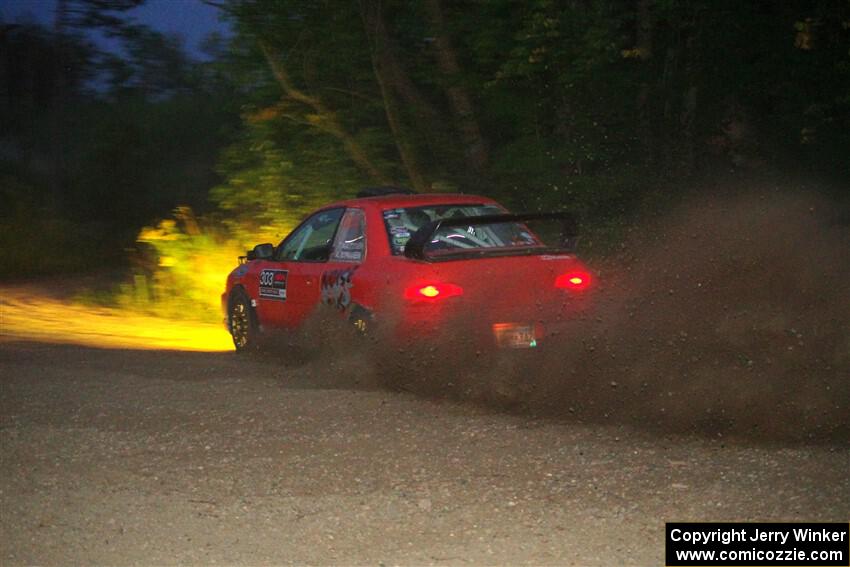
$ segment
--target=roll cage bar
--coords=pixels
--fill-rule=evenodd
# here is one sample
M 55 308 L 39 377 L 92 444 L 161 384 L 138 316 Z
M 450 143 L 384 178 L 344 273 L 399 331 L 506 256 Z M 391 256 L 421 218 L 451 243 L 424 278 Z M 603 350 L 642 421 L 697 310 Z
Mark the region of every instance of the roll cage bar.
M 404 253 L 405 257 L 428 262 L 467 259 L 471 257 L 517 255 L 529 255 L 574 252 L 577 243 L 578 229 L 576 221 L 570 213 L 559 212 L 555 213 L 538 213 L 487 215 L 449 218 L 433 221 L 425 225 L 415 232 L 406 243 Z M 560 246 L 480 248 L 465 249 L 461 252 L 443 256 L 430 256 L 426 254 L 426 247 L 432 240 L 434 235 L 440 228 L 453 227 L 468 227 L 488 224 L 509 223 L 519 223 L 536 220 L 561 220 Z

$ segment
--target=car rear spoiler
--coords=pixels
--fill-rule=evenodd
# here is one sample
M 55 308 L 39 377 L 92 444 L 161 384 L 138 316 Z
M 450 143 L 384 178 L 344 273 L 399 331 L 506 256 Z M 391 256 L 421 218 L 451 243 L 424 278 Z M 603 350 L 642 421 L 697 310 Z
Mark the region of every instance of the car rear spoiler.
M 425 249 L 439 229 L 445 227 L 465 227 L 512 222 L 525 222 L 539 220 L 553 220 L 561 222 L 560 241 L 557 247 L 549 246 L 542 248 L 520 248 L 516 250 L 497 249 L 498 251 L 485 248 L 472 249 L 459 254 L 453 254 L 442 259 L 457 259 L 470 256 L 531 254 L 562 252 L 574 252 L 578 234 L 577 223 L 571 214 L 564 212 L 556 213 L 539 213 L 488 215 L 449 218 L 433 221 L 425 225 L 415 232 L 406 243 L 404 253 L 405 257 L 419 260 L 432 261 L 436 259 L 425 254 Z

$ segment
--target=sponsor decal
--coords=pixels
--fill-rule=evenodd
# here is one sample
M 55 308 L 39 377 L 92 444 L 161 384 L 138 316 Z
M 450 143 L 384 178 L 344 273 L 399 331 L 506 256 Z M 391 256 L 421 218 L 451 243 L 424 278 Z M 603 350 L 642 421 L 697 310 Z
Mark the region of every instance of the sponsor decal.
M 357 261 L 361 260 L 363 254 L 362 250 L 346 250 L 342 249 L 335 252 L 334 257 L 335 260 L 348 261 Z
M 259 297 L 262 299 L 270 299 L 284 301 L 287 299 L 287 288 L 288 270 L 283 270 L 268 269 L 260 271 L 259 282 Z
M 321 300 L 323 304 L 337 309 L 343 311 L 348 308 L 351 303 L 351 295 L 350 291 L 353 286 L 352 278 L 358 267 L 357 265 L 349 268 L 324 272 L 321 277 Z

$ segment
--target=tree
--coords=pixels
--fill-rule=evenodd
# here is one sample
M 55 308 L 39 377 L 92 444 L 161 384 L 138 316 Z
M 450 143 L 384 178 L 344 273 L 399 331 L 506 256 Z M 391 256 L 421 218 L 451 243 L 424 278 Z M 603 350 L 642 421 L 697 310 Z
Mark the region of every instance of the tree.
M 436 114 L 407 76 L 396 55 L 397 49 L 386 28 L 381 3 L 374 0 L 360 0 L 360 8 L 366 34 L 370 41 L 372 64 L 376 81 L 379 86 L 389 127 L 408 177 L 414 189 L 424 193 L 430 188 L 417 156 L 417 150 L 409 127 L 405 125 L 400 106 L 400 95 L 404 95 L 420 113 L 425 112 Z
M 435 36 L 435 47 L 438 66 L 444 77 L 446 93 L 456 120 L 459 132 L 466 146 L 466 152 L 472 169 L 478 174 L 484 173 L 489 157 L 488 146 L 481 132 L 469 92 L 463 84 L 463 73 L 443 16 L 443 9 L 440 0 L 426 0 L 425 3 Z

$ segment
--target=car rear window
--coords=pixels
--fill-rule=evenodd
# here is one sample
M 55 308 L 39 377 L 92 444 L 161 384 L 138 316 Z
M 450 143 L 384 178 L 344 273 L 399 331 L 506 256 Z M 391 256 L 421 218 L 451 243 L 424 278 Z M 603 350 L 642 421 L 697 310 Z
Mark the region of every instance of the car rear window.
M 438 253 L 462 252 L 485 248 L 536 247 L 543 245 L 524 223 L 502 222 L 465 227 L 442 227 L 434 233 L 431 249 Z M 405 246 L 413 233 L 430 222 L 445 219 L 505 214 L 505 210 L 496 205 L 474 204 L 438 205 L 419 207 L 390 209 L 383 212 L 384 221 L 393 255 L 400 255 L 404 253 Z

